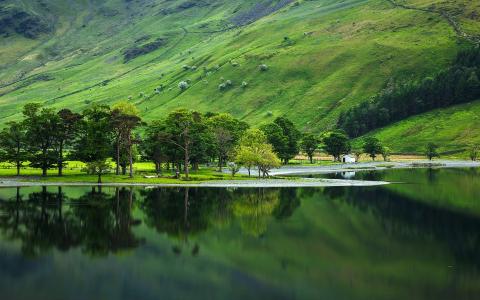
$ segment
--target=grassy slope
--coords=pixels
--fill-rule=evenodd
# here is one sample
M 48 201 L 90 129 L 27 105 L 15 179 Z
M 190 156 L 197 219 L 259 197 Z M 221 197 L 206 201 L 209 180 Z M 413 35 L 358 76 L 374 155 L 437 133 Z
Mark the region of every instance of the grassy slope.
M 427 13 L 394 8 L 385 0 L 301 1 L 301 5 L 287 7 L 246 27 L 219 33 L 209 33 L 223 28 L 238 6 L 236 1 L 206 1 L 212 5 L 177 11 L 165 16 L 158 13 L 163 8 L 175 9 L 180 1 L 143 1 L 130 6 L 119 0 L 108 0 L 102 7 L 116 8 L 118 15 L 106 18 L 99 10 L 100 4 L 93 1 L 77 1 L 51 0 L 53 13 L 59 14 L 57 32 L 41 41 L 30 41 L 15 36 L 0 40 L 3 45 L 9 44 L 8 48 L 0 47 L 0 81 L 9 82 L 23 71 L 28 75 L 49 74 L 54 80 L 26 84 L 26 80 L 0 89 L 0 115 L 3 121 L 18 119 L 21 106 L 32 101 L 39 101 L 57 107 L 69 107 L 80 111 L 91 102 L 109 103 L 132 97 L 147 119 L 159 118 L 171 108 L 186 107 L 207 111 L 228 111 L 255 125 L 285 114 L 303 127 L 317 131 L 333 126 L 336 117 L 340 111 L 365 99 L 380 90 L 390 78 L 419 78 L 440 69 L 449 63 L 459 46 L 455 33 L 443 18 Z M 122 50 L 133 45 L 135 40 L 144 36 L 150 36 L 150 40 L 167 36 L 168 44 L 159 50 L 124 64 L 121 54 Z M 222 93 L 217 89 L 222 77 L 233 81 L 233 88 Z M 182 94 L 177 88 L 178 82 L 186 79 L 192 80 L 192 87 Z M 217 64 L 222 67 L 205 77 L 203 67 L 211 68 Z M 459 19 L 471 29 L 480 28 L 478 23 Z M 183 64 L 199 66 L 197 71 L 182 71 Z M 152 91 L 162 83 L 167 89 L 157 96 Z M 260 72 L 257 66 L 264 62 L 270 66 L 269 72 Z M 475 4 L 458 0 L 472 9 L 476 9 Z M 242 80 L 250 84 L 245 90 L 240 87 Z M 12 63 L 13 52 L 18 53 L 17 61 Z M 284 36 L 290 37 L 291 43 L 283 43 Z M 230 60 L 240 63 L 238 67 L 231 66 Z M 252 1 L 241 3 L 244 10 Z M 112 80 L 106 85 L 98 85 L 105 80 Z M 147 94 L 146 99 L 139 96 L 140 92 Z M 414 4 L 426 1 L 409 1 Z
M 480 100 L 472 103 L 462 105 L 458 105 L 447 109 L 440 109 L 416 116 L 410 118 L 373 132 L 368 135 L 374 135 L 387 145 L 397 152 L 410 153 L 423 153 L 426 143 L 433 142 L 439 145 L 441 152 L 450 152 L 463 151 L 473 145 L 480 145 Z M 463 158 L 467 158 L 468 152 L 464 152 L 456 155 Z

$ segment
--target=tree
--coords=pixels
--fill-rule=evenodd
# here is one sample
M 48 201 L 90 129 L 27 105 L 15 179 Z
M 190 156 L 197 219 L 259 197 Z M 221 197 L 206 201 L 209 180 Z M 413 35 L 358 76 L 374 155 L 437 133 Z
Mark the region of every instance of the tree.
M 363 154 L 363 149 L 356 149 L 352 151 L 354 152 L 353 153 L 355 157 L 355 161 L 358 162 L 359 162 Z
M 74 113 L 68 109 L 63 109 L 58 112 L 58 122 L 55 134 L 55 139 L 54 143 L 56 150 L 58 158 L 57 166 L 58 168 L 58 176 L 63 176 L 64 158 L 64 153 L 65 147 L 71 145 L 78 130 L 79 122 L 82 118 L 81 114 Z
M 308 133 L 303 136 L 303 138 L 301 142 L 301 147 L 302 149 L 307 155 L 309 157 L 310 163 L 313 163 L 313 156 L 315 152 L 318 148 L 320 141 L 316 136 L 310 133 Z
M 17 172 L 17 176 L 19 176 L 21 167 L 23 162 L 27 161 L 27 155 L 25 147 L 26 145 L 26 133 L 23 124 L 15 122 L 8 122 L 6 127 L 0 133 L 0 158 L 2 161 L 6 161 L 15 165 Z
M 142 124 L 138 109 L 134 105 L 124 101 L 116 104 L 112 107 L 111 116 L 111 122 L 115 135 L 115 145 L 116 151 L 115 155 L 116 161 L 116 175 L 119 175 L 121 152 L 122 146 L 126 151 L 128 156 L 129 170 L 129 176 L 133 178 L 133 145 L 138 142 L 135 138 L 134 140 L 133 131 Z
M 163 139 L 174 146 L 178 147 L 184 153 L 184 170 L 185 178 L 189 180 L 189 167 L 191 151 L 194 140 L 194 136 L 202 132 L 205 128 L 202 123 L 202 117 L 200 113 L 183 109 L 179 109 L 169 114 L 165 122 L 167 135 L 163 137 Z
M 248 128 L 248 124 L 239 120 L 235 119 L 232 115 L 228 114 L 218 114 L 212 116 L 208 118 L 207 123 L 210 129 L 213 133 L 214 138 L 215 142 L 215 149 L 218 160 L 219 171 L 221 172 L 227 158 L 229 154 L 237 144 L 243 132 Z
M 166 162 L 171 158 L 169 154 L 169 150 L 168 148 L 172 146 L 166 142 L 163 138 L 167 135 L 166 130 L 166 125 L 164 121 L 154 121 L 146 128 L 146 132 L 144 140 L 142 144 L 141 144 L 144 155 L 154 163 L 157 175 L 161 174 L 161 167 L 162 163 Z
M 263 126 L 262 129 L 267 136 L 268 141 L 273 147 L 278 156 L 283 162 L 285 164 L 287 164 L 289 160 L 293 158 L 298 154 L 299 150 L 299 142 L 301 137 L 301 133 L 297 130 L 294 124 L 288 119 L 284 117 L 277 117 L 273 123 Z
M 47 176 L 48 169 L 57 166 L 58 160 L 57 149 L 55 149 L 56 134 L 60 123 L 60 117 L 52 109 L 46 108 L 42 108 L 40 104 L 36 103 L 31 103 L 24 106 L 23 113 L 25 118 L 23 123 L 26 129 L 27 149 L 29 156 L 30 165 L 33 167 L 37 167 L 42 169 L 42 176 Z
M 273 146 L 267 142 L 267 138 L 264 132 L 258 129 L 248 129 L 245 133 L 241 140 L 237 151 L 236 160 L 238 163 L 247 167 L 250 176 L 251 167 L 256 166 L 258 169 L 258 176 L 260 177 L 263 172 L 263 177 L 268 176 L 268 172 L 275 167 L 279 167 L 281 162 L 273 150 Z
M 425 154 L 430 161 L 435 157 L 439 157 L 440 156 L 438 152 L 438 147 L 436 144 L 432 143 L 428 143 L 425 150 Z
M 389 147 L 383 146 L 382 149 L 381 154 L 384 160 L 385 161 L 389 161 L 389 158 L 391 154 L 391 149 Z
M 348 154 L 351 150 L 351 145 L 348 137 L 345 133 L 338 131 L 333 131 L 335 132 L 330 132 L 325 135 L 323 139 L 324 151 L 326 152 L 334 158 L 334 161 L 340 161 L 340 156 L 343 154 Z
M 81 121 L 79 132 L 79 137 L 75 144 L 74 149 L 73 157 L 87 164 L 88 167 L 98 175 L 98 182 L 101 183 L 101 177 L 109 168 L 107 162 L 111 152 L 111 147 L 113 138 L 113 134 L 110 120 L 111 112 L 109 107 L 105 105 L 95 105 L 83 112 L 85 119 Z
M 369 137 L 365 139 L 363 146 L 363 151 L 367 154 L 374 160 L 378 154 L 382 154 L 383 147 L 379 140 L 377 138 L 373 137 Z
M 473 146 L 472 146 L 470 150 L 469 156 L 472 161 L 476 161 L 478 158 L 479 153 L 480 149 L 480 147 L 477 145 Z

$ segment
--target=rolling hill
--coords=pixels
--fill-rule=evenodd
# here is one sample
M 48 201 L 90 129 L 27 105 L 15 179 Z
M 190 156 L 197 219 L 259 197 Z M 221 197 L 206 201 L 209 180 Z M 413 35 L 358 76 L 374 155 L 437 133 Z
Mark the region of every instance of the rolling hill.
M 177 107 L 186 107 L 203 111 L 227 111 L 252 124 L 261 124 L 281 115 L 289 117 L 303 129 L 318 132 L 334 127 L 341 111 L 367 100 L 386 86 L 389 81 L 415 80 L 434 74 L 451 63 L 458 50 L 476 42 L 480 31 L 480 2 L 465 0 L 438 1 L 426 0 L 391 1 L 387 0 L 268 0 L 256 1 L 210 0 L 196 1 L 174 0 L 58 0 L 20 1 L 0 0 L 0 116 L 2 123 L 20 118 L 21 106 L 29 102 L 41 102 L 53 107 L 68 107 L 79 111 L 92 103 L 111 103 L 128 99 L 139 107 L 146 120 L 154 119 Z M 189 88 L 181 90 L 178 84 L 184 80 Z M 232 85 L 220 86 L 229 80 Z M 452 125 L 461 129 L 461 122 Z

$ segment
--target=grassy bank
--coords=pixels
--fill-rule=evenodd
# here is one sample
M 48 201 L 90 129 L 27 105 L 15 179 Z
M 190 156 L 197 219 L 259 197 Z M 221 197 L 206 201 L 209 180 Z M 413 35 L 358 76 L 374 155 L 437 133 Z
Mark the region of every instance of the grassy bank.
M 255 178 L 239 174 L 234 177 L 231 174 L 218 172 L 217 168 L 207 167 L 203 167 L 198 170 L 191 170 L 189 180 L 182 178 L 176 180 L 174 171 L 164 170 L 159 177 L 151 178 L 151 176 L 156 176 L 153 164 L 143 162 L 134 164 L 135 173 L 133 179 L 126 175 L 122 175 L 106 174 L 102 176 L 102 183 L 121 183 L 170 184 L 195 183 L 208 181 L 229 180 L 233 179 L 238 180 L 246 180 Z M 64 176 L 57 176 L 57 170 L 53 169 L 49 170 L 49 174 L 46 178 L 41 176 L 41 170 L 27 167 L 22 167 L 20 176 L 16 176 L 16 169 L 6 164 L 0 164 L 0 178 L 7 180 L 32 181 L 41 182 L 82 183 L 97 183 L 98 179 L 97 175 L 89 175 L 82 171 L 83 164 L 79 162 L 68 162 L 64 172 Z

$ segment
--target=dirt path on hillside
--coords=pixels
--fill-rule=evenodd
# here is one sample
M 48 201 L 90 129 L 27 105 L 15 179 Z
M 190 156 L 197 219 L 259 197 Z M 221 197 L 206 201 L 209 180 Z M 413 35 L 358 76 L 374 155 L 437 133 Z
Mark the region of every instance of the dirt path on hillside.
M 480 43 L 480 36 L 468 34 L 463 30 L 458 22 L 453 15 L 446 11 L 441 9 L 429 8 L 421 8 L 410 5 L 402 4 L 396 2 L 396 0 L 386 0 L 394 6 L 394 7 L 418 11 L 430 13 L 438 15 L 447 21 L 448 23 L 453 29 L 458 36 L 467 40 L 473 43 L 478 44 Z

